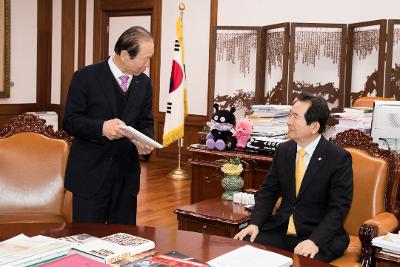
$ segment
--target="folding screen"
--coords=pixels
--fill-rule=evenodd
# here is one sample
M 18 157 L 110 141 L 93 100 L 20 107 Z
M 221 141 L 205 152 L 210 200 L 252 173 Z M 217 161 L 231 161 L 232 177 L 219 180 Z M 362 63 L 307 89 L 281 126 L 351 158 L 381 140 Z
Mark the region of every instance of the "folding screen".
M 263 63 L 264 74 L 263 78 L 264 92 L 264 100 L 262 104 L 287 104 L 287 86 L 288 64 L 289 42 L 289 23 L 282 23 L 280 24 L 271 25 L 263 27 L 263 57 Z
M 389 20 L 388 27 L 387 49 L 386 58 L 386 65 L 385 88 L 385 96 L 400 99 L 400 20 Z
M 300 92 L 307 92 L 322 96 L 327 100 L 329 107 L 332 111 L 339 111 L 343 109 L 344 99 L 344 75 L 345 53 L 345 43 L 347 32 L 345 24 L 296 23 L 291 23 L 290 56 L 288 98 L 290 104 Z
M 220 104 L 221 108 L 227 109 L 234 105 L 237 111 L 234 114 L 239 118 L 244 117 L 245 112 L 251 109 L 251 105 L 256 104 L 256 97 L 261 98 L 259 93 L 256 93 L 256 88 L 260 88 L 259 83 L 260 70 L 258 66 L 257 61 L 260 55 L 261 43 L 261 27 L 253 27 L 217 26 L 216 31 L 215 58 L 211 62 L 211 73 L 215 73 L 210 82 L 210 93 L 213 97 L 213 102 Z
M 348 96 L 346 98 L 346 106 L 349 106 L 356 99 L 363 96 L 383 96 L 383 76 L 384 60 L 385 46 L 386 24 L 386 20 L 375 20 L 377 21 L 363 22 L 348 25 L 348 29 L 349 33 L 348 44 L 347 71 L 346 76 L 346 92 Z

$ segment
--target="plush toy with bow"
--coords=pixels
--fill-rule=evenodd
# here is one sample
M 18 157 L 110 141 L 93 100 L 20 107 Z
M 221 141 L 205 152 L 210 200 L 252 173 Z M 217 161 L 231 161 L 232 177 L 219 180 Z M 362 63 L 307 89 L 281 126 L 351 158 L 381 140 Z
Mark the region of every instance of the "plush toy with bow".
M 211 128 L 211 132 L 207 136 L 206 144 L 209 149 L 213 149 L 215 148 L 219 150 L 229 149 L 233 149 L 236 141 L 233 137 L 233 133 L 232 131 L 236 123 L 236 119 L 234 113 L 236 110 L 234 106 L 229 110 L 219 109 L 219 104 L 214 104 L 215 113 L 212 116 L 212 120 L 206 124 Z
M 241 151 L 245 151 L 244 150 L 252 132 L 252 126 L 251 122 L 247 119 L 241 119 L 236 125 L 235 130 L 234 136 L 235 136 L 237 141 L 235 150 Z

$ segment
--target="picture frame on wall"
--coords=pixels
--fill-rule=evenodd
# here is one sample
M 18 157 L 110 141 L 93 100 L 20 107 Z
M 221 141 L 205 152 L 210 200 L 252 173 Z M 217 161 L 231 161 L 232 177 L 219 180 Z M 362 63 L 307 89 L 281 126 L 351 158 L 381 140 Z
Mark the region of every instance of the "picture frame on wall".
M 347 28 L 345 24 L 307 23 L 293 23 L 291 24 L 289 77 L 288 94 L 288 103 L 291 104 L 301 92 L 306 92 L 324 97 L 331 111 L 335 112 L 342 111 L 344 106 L 345 49 L 346 49 Z
M 278 24 L 264 26 L 262 32 L 263 42 L 262 42 L 264 50 L 262 55 L 264 58 L 262 58 L 264 74 L 262 82 L 264 98 L 263 104 L 288 104 L 287 87 L 288 70 L 289 48 L 289 43 L 290 23 L 280 23 Z
M 373 21 L 361 22 L 348 25 L 348 35 L 346 73 L 346 106 L 351 106 L 355 99 L 367 96 L 383 96 L 384 70 L 385 55 L 386 29 L 387 20 L 375 20 Z
M 10 0 L 0 0 L 0 35 L 3 36 L 2 41 L 0 44 L 0 98 L 10 98 Z
M 210 57 L 210 69 L 209 90 L 208 113 L 209 117 L 213 112 L 213 104 L 218 103 L 221 109 L 229 109 L 234 105 L 236 109 L 235 114 L 237 118 L 242 118 L 251 109 L 251 105 L 261 102 L 263 93 L 260 86 L 261 76 L 261 68 L 258 62 L 261 52 L 261 27 L 221 26 L 215 27 L 215 43 L 212 45 Z
M 386 97 L 400 99 L 400 20 L 389 20 L 388 23 L 387 45 L 386 62 L 385 85 L 385 89 L 384 96 Z

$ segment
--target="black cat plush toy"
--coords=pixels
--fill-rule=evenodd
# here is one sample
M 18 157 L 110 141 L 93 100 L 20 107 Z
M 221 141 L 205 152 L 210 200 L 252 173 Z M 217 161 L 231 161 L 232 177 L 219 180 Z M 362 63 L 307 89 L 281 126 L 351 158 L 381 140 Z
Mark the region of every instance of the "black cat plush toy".
M 234 113 L 236 109 L 232 106 L 230 110 L 219 109 L 219 104 L 214 104 L 215 113 L 212 116 L 211 121 L 207 123 L 211 130 L 209 134 L 207 135 L 207 139 L 206 144 L 209 149 L 216 149 L 220 150 L 229 149 L 234 149 L 236 139 L 233 136 L 233 132 L 230 130 L 234 129 L 236 123 L 236 119 Z

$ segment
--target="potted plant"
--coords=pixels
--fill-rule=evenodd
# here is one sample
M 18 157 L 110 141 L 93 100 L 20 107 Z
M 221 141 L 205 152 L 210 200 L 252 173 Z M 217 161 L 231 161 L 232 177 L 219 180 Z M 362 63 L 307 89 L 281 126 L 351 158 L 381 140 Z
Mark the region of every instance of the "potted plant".
M 244 181 L 240 175 L 243 170 L 243 164 L 248 164 L 246 161 L 238 157 L 230 157 L 227 158 L 216 160 L 216 162 L 220 168 L 224 175 L 223 179 L 221 180 L 221 184 L 225 191 L 222 195 L 222 199 L 227 200 L 233 200 L 233 194 L 239 192 L 244 185 Z

